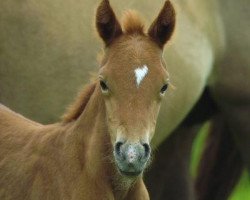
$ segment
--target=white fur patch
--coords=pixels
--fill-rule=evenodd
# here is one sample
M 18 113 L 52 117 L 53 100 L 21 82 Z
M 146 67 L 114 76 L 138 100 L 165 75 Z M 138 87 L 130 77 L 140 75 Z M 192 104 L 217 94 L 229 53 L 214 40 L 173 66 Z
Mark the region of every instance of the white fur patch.
M 134 73 L 135 71 L 135 73 L 137 88 L 139 88 L 139 86 L 143 79 L 144 79 L 148 72 L 148 67 L 145 65 L 143 65 L 143 66 L 136 69 L 135 69 Z
M 137 160 L 137 154 L 135 148 L 130 145 L 129 146 L 127 152 L 128 161 L 129 163 L 133 163 L 135 160 L 136 158 Z

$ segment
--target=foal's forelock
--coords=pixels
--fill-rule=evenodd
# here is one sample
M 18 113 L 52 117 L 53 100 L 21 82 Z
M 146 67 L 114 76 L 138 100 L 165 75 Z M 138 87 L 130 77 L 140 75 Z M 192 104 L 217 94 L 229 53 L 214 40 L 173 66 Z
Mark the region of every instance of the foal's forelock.
M 122 22 L 123 32 L 127 34 L 133 34 L 135 33 L 140 34 L 144 34 L 144 24 L 142 20 L 137 12 L 133 10 L 129 10 L 125 12 L 124 13 L 122 18 Z

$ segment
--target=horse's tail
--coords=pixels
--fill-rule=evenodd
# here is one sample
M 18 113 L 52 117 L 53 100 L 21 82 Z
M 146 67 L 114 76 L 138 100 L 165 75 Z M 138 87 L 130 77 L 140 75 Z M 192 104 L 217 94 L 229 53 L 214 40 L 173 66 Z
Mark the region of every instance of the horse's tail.
M 212 123 L 207 141 L 200 163 L 198 170 L 198 175 L 195 184 L 197 196 L 197 200 L 227 200 L 233 188 L 238 181 L 242 172 L 243 167 L 243 163 L 239 152 L 236 145 L 232 134 L 231 134 L 226 122 L 224 120 L 222 114 L 219 114 L 212 119 Z

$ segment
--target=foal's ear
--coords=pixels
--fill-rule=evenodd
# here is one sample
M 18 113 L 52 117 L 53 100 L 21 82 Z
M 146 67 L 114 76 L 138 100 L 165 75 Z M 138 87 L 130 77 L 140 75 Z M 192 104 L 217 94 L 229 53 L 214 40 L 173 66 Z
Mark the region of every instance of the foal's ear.
M 171 1 L 167 0 L 164 5 L 162 9 L 157 17 L 151 25 L 148 31 L 148 35 L 161 47 L 159 48 L 163 48 L 164 45 L 170 38 L 171 37 L 175 27 L 175 12 L 174 8 L 170 2 Z
M 122 34 L 122 29 L 112 9 L 108 0 L 102 0 L 102 1 L 98 7 L 97 9 L 96 16 L 96 24 L 97 30 L 101 38 L 102 38 L 106 45 L 107 46 L 116 38 Z

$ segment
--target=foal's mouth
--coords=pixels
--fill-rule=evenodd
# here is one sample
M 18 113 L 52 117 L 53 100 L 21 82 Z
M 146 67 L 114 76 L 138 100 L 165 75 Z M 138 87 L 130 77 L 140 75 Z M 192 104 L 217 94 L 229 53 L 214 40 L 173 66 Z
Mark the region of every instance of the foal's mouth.
M 142 172 L 142 171 L 128 172 L 130 171 L 122 171 L 120 168 L 119 171 L 122 175 L 129 177 L 135 177 L 139 176 Z

